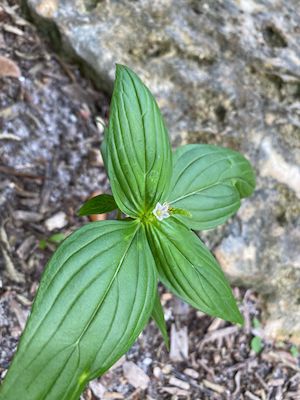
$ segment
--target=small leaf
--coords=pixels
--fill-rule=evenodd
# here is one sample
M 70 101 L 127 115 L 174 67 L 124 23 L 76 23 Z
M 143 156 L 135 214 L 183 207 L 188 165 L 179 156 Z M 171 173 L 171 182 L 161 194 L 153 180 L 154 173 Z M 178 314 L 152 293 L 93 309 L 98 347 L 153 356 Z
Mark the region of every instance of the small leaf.
M 157 292 L 153 309 L 152 313 L 152 317 L 155 321 L 163 337 L 165 345 L 166 345 L 168 352 L 170 348 L 170 346 L 169 338 L 168 334 L 162 306 L 160 300 L 159 293 Z
M 199 230 L 211 229 L 224 222 L 237 211 L 240 206 L 240 199 L 251 195 L 255 186 L 255 178 L 253 170 L 249 162 L 239 153 L 229 149 L 203 144 L 181 146 L 176 152 L 173 158 L 174 168 L 170 192 L 167 200 L 171 207 L 178 207 L 187 210 L 193 217 L 187 217 L 180 215 L 176 217 L 192 229 Z
M 65 234 L 63 233 L 58 233 L 54 234 L 49 237 L 49 241 L 53 243 L 58 244 L 62 242 L 65 238 Z
M 147 232 L 152 251 L 155 256 L 156 263 L 161 281 L 172 292 L 196 308 L 210 315 L 218 317 L 236 323 L 243 324 L 243 318 L 238 309 L 230 288 L 219 265 L 207 248 L 194 233 L 189 230 L 186 226 L 173 217 L 171 217 L 161 222 L 157 221 L 147 225 Z
M 290 349 L 290 353 L 293 357 L 298 358 L 299 356 L 299 352 L 297 346 L 293 345 L 292 345 Z
M 156 270 L 143 226 L 136 222 L 112 221 L 102 221 L 88 224 L 71 235 L 61 244 L 48 263 L 35 300 L 32 311 L 11 366 L 0 389 L 0 400 L 78 400 L 80 395 L 88 381 L 104 373 L 129 349 L 147 322 L 153 309 L 157 286 Z
M 79 210 L 77 214 L 80 216 L 85 216 L 89 215 L 107 213 L 112 211 L 118 208 L 118 207 L 112 195 L 106 194 L 102 194 L 91 198 L 86 202 L 83 205 Z
M 258 336 L 254 336 L 251 341 L 250 346 L 253 351 L 257 354 L 259 354 L 263 348 L 263 344 L 262 339 Z
M 114 197 L 119 207 L 123 212 L 131 217 L 139 217 L 153 210 L 158 201 L 163 200 L 170 184 L 172 164 L 172 155 L 168 135 L 159 109 L 153 96 L 137 75 L 125 66 L 117 65 L 116 78 L 110 111 L 109 130 L 106 137 L 108 173 Z
M 47 241 L 45 239 L 41 239 L 39 242 L 39 247 L 41 250 L 45 250 L 47 246 Z
M 260 321 L 255 317 L 254 316 L 252 323 L 252 324 L 255 329 L 259 329 L 261 326 Z

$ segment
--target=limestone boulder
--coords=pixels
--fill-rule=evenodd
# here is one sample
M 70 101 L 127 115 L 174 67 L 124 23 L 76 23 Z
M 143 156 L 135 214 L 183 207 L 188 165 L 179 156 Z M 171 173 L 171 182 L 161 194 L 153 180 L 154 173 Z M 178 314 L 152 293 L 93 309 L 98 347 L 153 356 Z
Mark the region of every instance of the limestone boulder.
M 254 288 L 265 298 L 266 333 L 277 338 L 290 338 L 300 342 L 300 267 L 299 250 L 300 202 L 300 6 L 298 0 L 236 0 L 216 1 L 184 0 L 121 0 L 117 1 L 101 0 L 27 0 L 27 6 L 32 16 L 44 31 L 51 32 L 54 43 L 66 54 L 75 57 L 83 63 L 100 88 L 110 93 L 112 89 L 116 62 L 126 64 L 136 71 L 148 85 L 157 99 L 167 122 L 174 146 L 185 143 L 208 143 L 231 147 L 242 152 L 252 161 L 257 173 L 257 189 L 253 197 L 246 200 L 237 215 L 226 226 L 204 234 L 204 238 L 214 250 L 217 257 L 233 283 Z

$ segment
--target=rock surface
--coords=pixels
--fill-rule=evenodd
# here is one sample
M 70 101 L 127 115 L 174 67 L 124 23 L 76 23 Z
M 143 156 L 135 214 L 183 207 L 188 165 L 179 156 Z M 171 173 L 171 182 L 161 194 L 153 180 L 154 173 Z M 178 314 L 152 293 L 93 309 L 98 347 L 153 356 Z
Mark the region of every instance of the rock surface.
M 26 0 L 32 15 L 44 30 L 52 24 L 56 26 L 55 41 L 59 40 L 63 50 L 75 55 L 89 66 L 98 85 L 110 93 L 113 83 L 115 62 L 124 63 L 133 68 L 149 86 L 156 97 L 166 119 L 174 145 L 190 142 L 202 142 L 228 146 L 242 152 L 251 160 L 257 171 L 257 190 L 252 198 L 244 202 L 242 208 L 229 225 L 203 235 L 233 282 L 256 288 L 266 299 L 266 331 L 271 336 L 300 341 L 300 278 L 299 239 L 300 207 L 299 203 L 300 173 L 300 6 L 298 0 L 262 0 L 218 1 L 182 0 L 129 1 L 63 0 Z

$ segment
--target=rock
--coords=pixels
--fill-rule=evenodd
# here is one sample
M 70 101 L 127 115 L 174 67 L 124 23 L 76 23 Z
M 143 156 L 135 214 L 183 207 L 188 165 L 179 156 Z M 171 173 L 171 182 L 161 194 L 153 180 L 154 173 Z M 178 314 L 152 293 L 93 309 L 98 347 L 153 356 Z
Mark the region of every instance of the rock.
M 283 1 L 253 0 L 202 2 L 196 0 L 136 1 L 122 0 L 115 2 L 76 0 L 54 1 L 26 0 L 32 15 L 41 27 L 53 24 L 63 50 L 85 62 L 97 85 L 108 92 L 112 90 L 116 62 L 127 64 L 137 72 L 155 95 L 166 119 L 174 146 L 189 142 L 218 144 L 239 150 L 251 160 L 257 171 L 257 189 L 255 195 L 243 202 L 242 210 L 227 225 L 201 235 L 211 248 L 215 248 L 217 257 L 233 283 L 252 287 L 264 295 L 266 330 L 272 337 L 300 339 L 300 264 L 297 248 L 300 220 L 299 192 L 300 76 L 300 12 L 298 0 Z
M 135 363 L 131 362 L 125 362 L 123 365 L 123 372 L 125 377 L 131 385 L 135 387 L 136 388 L 145 389 L 149 386 L 150 379 L 141 368 L 138 367 Z
M 67 217 L 65 213 L 61 211 L 48 218 L 45 222 L 45 225 L 49 232 L 57 229 L 61 229 L 67 225 L 68 223 Z

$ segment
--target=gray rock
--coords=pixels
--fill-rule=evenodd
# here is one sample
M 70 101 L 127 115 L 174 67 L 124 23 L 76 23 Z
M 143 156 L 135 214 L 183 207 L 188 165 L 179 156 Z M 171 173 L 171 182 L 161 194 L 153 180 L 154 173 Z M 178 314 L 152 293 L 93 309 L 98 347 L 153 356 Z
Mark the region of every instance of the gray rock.
M 270 336 L 300 340 L 300 262 L 297 249 L 299 239 L 300 155 L 300 8 L 298 0 L 232 0 L 218 1 L 182 0 L 129 1 L 63 0 L 27 0 L 32 15 L 44 29 L 55 24 L 55 38 L 65 51 L 84 61 L 99 87 L 111 92 L 116 62 L 126 64 L 133 68 L 149 86 L 156 97 L 166 119 L 174 145 L 190 142 L 204 142 L 235 148 L 250 158 L 257 171 L 257 189 L 255 195 L 244 203 L 238 215 L 226 226 L 204 235 L 210 245 L 214 247 L 219 260 L 233 282 L 252 287 L 263 294 L 266 301 L 266 329 Z

